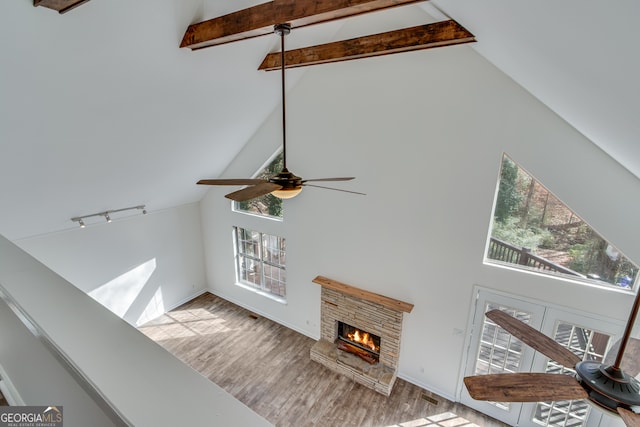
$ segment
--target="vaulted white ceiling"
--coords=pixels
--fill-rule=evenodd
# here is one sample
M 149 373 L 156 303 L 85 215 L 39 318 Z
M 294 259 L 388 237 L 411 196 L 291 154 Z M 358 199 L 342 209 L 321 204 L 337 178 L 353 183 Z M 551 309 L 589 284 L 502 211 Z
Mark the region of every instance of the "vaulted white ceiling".
M 279 74 L 256 71 L 265 54 L 280 48 L 277 36 L 252 39 L 193 52 L 177 47 L 188 24 L 258 4 L 260 0 L 227 1 L 215 0 L 93 0 L 64 15 L 32 6 L 32 0 L 0 1 L 0 234 L 15 239 L 74 227 L 69 217 L 142 204 L 154 211 L 200 200 L 207 189 L 195 185 L 197 179 L 218 177 L 264 120 L 279 104 Z M 471 46 L 640 178 L 640 147 L 635 141 L 640 133 L 640 58 L 634 37 L 635 23 L 640 16 L 640 4 L 633 0 L 598 2 L 591 0 L 520 0 L 438 0 L 299 30 L 287 39 L 290 48 L 332 41 L 332 35 L 350 25 L 355 33 L 370 34 L 419 23 L 449 15 L 475 34 L 478 42 Z M 303 71 L 296 71 L 289 82 L 291 87 Z

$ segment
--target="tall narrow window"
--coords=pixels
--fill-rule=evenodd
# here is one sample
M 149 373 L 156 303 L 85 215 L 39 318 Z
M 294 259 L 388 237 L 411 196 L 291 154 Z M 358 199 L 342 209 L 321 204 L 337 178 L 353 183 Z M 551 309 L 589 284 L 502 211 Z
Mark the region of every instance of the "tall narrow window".
M 518 339 L 514 337 L 487 317 L 483 317 L 482 333 L 478 349 L 474 375 L 497 374 L 518 372 L 520 369 L 521 358 L 523 349 L 523 343 Z M 503 310 L 513 316 L 525 323 L 529 323 L 531 313 L 492 303 L 487 303 L 486 307 L 486 311 L 497 309 Z M 495 402 L 489 402 L 502 409 L 509 410 L 511 403 Z
M 626 257 L 615 247 L 601 236 L 597 232 L 532 176 L 506 155 L 503 156 L 498 192 L 494 207 L 494 213 L 490 239 L 486 255 L 487 262 L 513 265 L 525 269 L 548 274 L 569 276 L 576 279 L 600 283 L 605 285 L 626 288 L 634 287 L 638 273 L 638 266 Z
M 273 296 L 283 301 L 286 296 L 286 282 L 285 255 L 286 247 L 284 238 L 238 227 L 234 227 L 236 268 L 238 282 Z
M 278 219 L 283 219 L 282 206 L 283 206 L 282 199 L 276 197 L 271 194 L 266 195 L 243 202 L 233 202 L 233 211 L 240 212 L 271 218 Z M 254 177 L 258 179 L 267 179 L 280 172 L 283 167 L 283 153 L 281 152 Z

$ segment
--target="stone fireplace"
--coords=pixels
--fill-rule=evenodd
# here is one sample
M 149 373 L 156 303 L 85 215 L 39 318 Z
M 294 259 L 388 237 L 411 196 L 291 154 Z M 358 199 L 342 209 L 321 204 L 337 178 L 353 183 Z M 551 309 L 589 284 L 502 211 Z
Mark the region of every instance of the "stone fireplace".
M 321 286 L 321 338 L 311 349 L 311 359 L 325 366 L 389 397 L 397 376 L 403 315 L 412 311 L 414 305 L 364 290 L 320 276 L 312 280 Z

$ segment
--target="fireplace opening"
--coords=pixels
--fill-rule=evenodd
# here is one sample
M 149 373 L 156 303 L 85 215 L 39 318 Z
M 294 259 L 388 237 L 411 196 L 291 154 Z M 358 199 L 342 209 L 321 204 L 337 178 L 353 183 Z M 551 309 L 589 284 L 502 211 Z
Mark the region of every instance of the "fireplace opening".
M 338 336 L 336 342 L 340 350 L 354 354 L 369 363 L 373 364 L 379 362 L 380 337 L 376 335 L 339 321 L 338 324 Z

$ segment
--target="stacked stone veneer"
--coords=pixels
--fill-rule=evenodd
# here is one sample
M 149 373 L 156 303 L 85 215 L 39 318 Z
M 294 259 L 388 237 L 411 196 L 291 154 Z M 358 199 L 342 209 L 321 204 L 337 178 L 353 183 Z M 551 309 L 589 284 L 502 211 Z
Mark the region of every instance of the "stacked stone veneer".
M 375 390 L 387 396 L 391 393 L 397 374 L 398 368 L 403 312 L 395 310 L 386 306 L 322 286 L 321 295 L 321 339 L 311 348 L 311 359 L 337 372 L 348 376 L 357 382 Z M 359 329 L 380 336 L 380 358 L 377 364 L 371 365 L 354 355 L 337 349 L 335 342 L 338 334 L 338 321 L 346 323 Z

